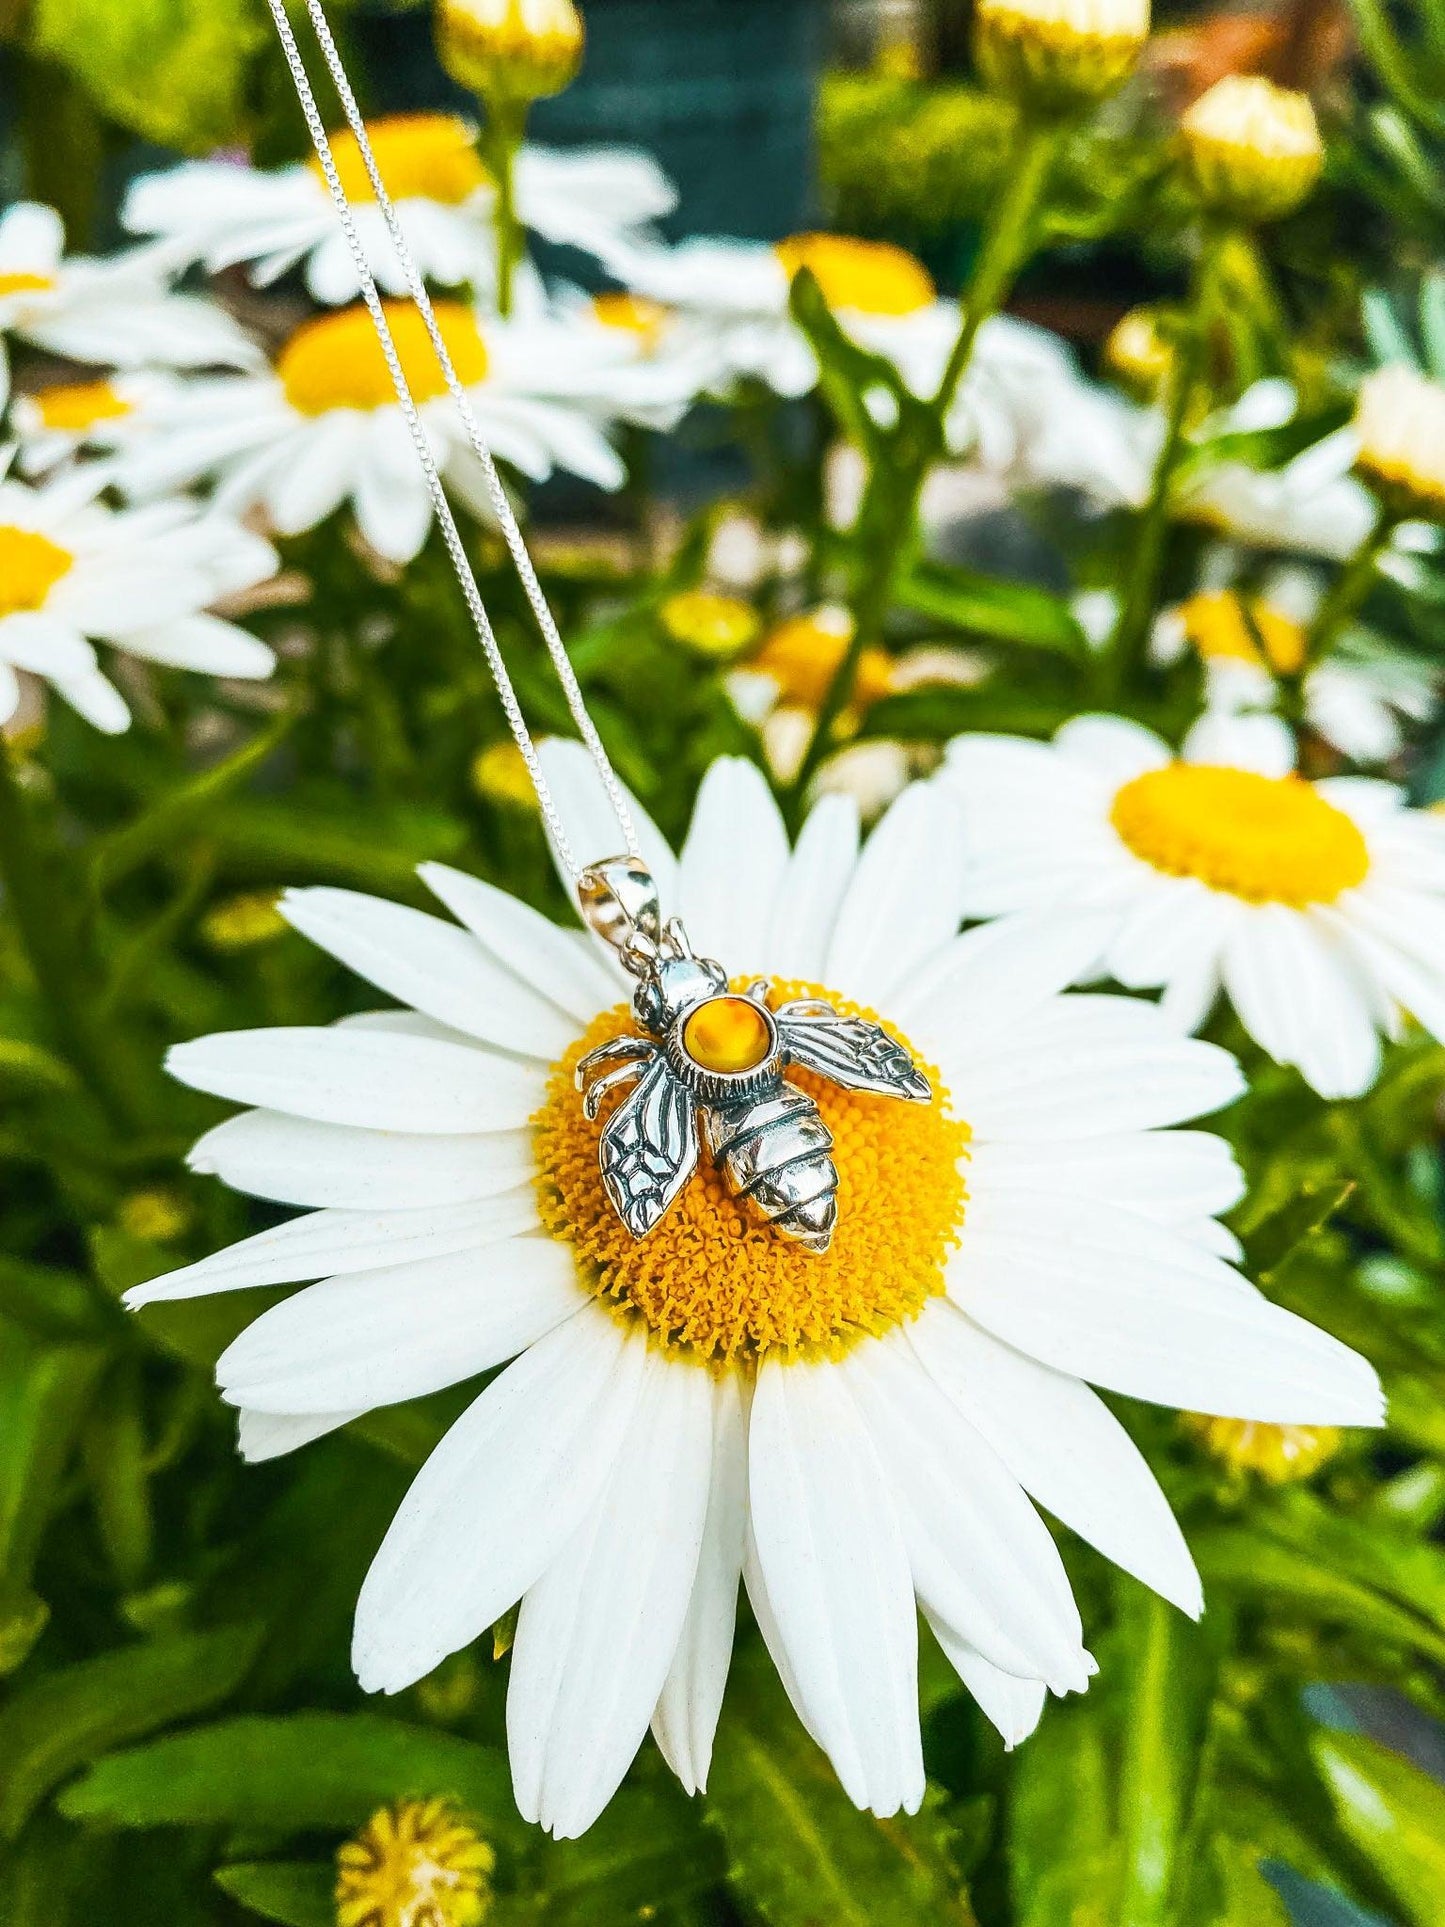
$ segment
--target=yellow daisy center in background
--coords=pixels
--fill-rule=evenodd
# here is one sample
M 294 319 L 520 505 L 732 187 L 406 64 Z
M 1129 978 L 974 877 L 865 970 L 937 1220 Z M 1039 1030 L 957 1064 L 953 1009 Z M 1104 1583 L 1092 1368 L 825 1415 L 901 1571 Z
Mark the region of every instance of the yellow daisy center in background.
M 1254 903 L 1279 902 L 1298 908 L 1332 901 L 1364 880 L 1370 865 L 1365 838 L 1351 818 L 1324 799 L 1311 784 L 1294 775 L 1275 778 L 1237 768 L 1176 762 L 1138 776 L 1117 791 L 1110 814 L 1111 823 L 1131 850 L 1156 869 L 1170 875 L 1193 878 Z
M 1306 642 L 1305 631 L 1300 624 L 1260 600 L 1228 591 L 1194 596 L 1181 605 L 1178 612 L 1187 638 L 1204 661 L 1236 660 L 1267 668 L 1278 674 L 1293 674 L 1303 665 Z
M 104 379 L 90 382 L 58 384 L 45 389 L 32 398 L 45 428 L 67 432 L 81 432 L 101 421 L 123 418 L 132 412 L 131 404 L 117 393 L 113 385 Z
M 649 351 L 657 346 L 669 312 L 663 304 L 644 296 L 622 291 L 600 293 L 591 299 L 593 317 L 603 326 L 635 336 Z
M 0 298 L 12 294 L 45 292 L 55 285 L 53 277 L 29 271 L 0 272 Z
M 1342 1435 L 1337 1428 L 1326 1426 L 1283 1425 L 1186 1413 L 1181 1415 L 1180 1425 L 1214 1459 L 1236 1473 L 1253 1472 L 1275 1485 L 1306 1480 L 1337 1453 Z
M 815 1255 L 767 1226 L 728 1187 L 705 1153 L 674 1205 L 647 1239 L 635 1241 L 620 1222 L 603 1188 L 598 1161 L 600 1123 L 588 1123 L 572 1079 L 576 1065 L 592 1048 L 639 1029 L 625 1004 L 600 1015 L 556 1066 L 534 1126 L 541 1218 L 549 1233 L 574 1245 L 581 1279 L 609 1309 L 628 1321 L 641 1320 L 662 1346 L 705 1363 L 748 1365 L 772 1349 L 790 1357 L 834 1355 L 917 1314 L 943 1287 L 945 1261 L 959 1239 L 967 1200 L 963 1171 L 971 1132 L 953 1113 L 936 1071 L 922 1065 L 935 1094 L 927 1105 L 856 1093 L 794 1066 L 787 1079 L 813 1098 L 834 1139 L 840 1217 L 828 1251 Z M 844 1015 L 874 1015 L 813 984 L 774 984 L 773 1005 L 795 997 L 823 997 Z M 731 1029 L 718 1048 L 747 1046 Z
M 926 308 L 935 300 L 936 288 L 926 268 L 913 255 L 891 243 L 870 241 L 824 233 L 804 233 L 779 242 L 774 252 L 790 278 L 805 266 L 816 276 L 828 307 L 877 316 L 904 316 Z
M 760 618 L 750 604 L 738 598 L 704 590 L 676 592 L 662 603 L 659 612 L 663 626 L 671 638 L 707 658 L 725 659 L 736 655 L 756 638 L 760 625 Z
M 852 639 L 854 627 L 852 615 L 840 605 L 824 605 L 810 612 L 786 619 L 770 632 L 747 666 L 772 678 L 778 685 L 780 700 L 811 710 L 818 710 L 831 686 Z M 854 709 L 865 710 L 893 690 L 894 663 L 887 651 L 871 644 L 861 652 L 851 698 Z
M 383 117 L 366 125 L 383 183 L 392 199 L 425 198 L 448 205 L 461 205 L 490 179 L 477 151 L 475 131 L 465 120 L 449 115 L 423 113 Z M 376 200 L 355 136 L 348 129 L 330 136 L 337 170 L 348 198 L 356 203 Z M 318 161 L 308 163 L 318 179 L 324 180 Z
M 51 590 L 70 570 L 74 559 L 71 553 L 39 532 L 16 526 L 0 526 L 0 615 L 37 611 L 43 607 Z
M 336 409 L 371 410 L 396 403 L 395 389 L 369 313 L 362 304 L 304 322 L 283 346 L 276 363 L 286 397 L 298 412 L 316 417 Z M 413 395 L 419 403 L 446 393 L 446 381 L 420 314 L 410 302 L 386 301 L 382 306 Z M 462 384 L 470 386 L 484 380 L 488 369 L 487 350 L 470 309 L 462 302 L 442 300 L 433 303 L 438 326 Z
M 447 1801 L 437 1799 L 400 1801 L 377 1811 L 357 1836 L 340 1847 L 337 1855 L 336 1914 L 338 1927 L 480 1927 L 492 1900 L 489 1879 L 496 1863 L 493 1850 Z

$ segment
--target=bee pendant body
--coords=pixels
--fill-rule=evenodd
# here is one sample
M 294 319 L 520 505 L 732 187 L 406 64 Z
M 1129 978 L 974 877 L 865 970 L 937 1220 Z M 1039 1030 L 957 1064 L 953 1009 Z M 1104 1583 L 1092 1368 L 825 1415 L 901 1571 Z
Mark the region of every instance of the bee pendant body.
M 647 1035 L 619 1038 L 591 1053 L 576 1069 L 587 1116 L 595 1119 L 605 1093 L 629 1083 L 634 1086 L 601 1130 L 599 1157 L 605 1189 L 628 1230 L 641 1239 L 660 1221 L 693 1173 L 703 1145 L 729 1185 L 771 1228 L 818 1254 L 828 1249 L 837 1217 L 838 1173 L 831 1154 L 833 1139 L 815 1101 L 783 1074 L 794 1063 L 850 1089 L 922 1102 L 931 1098 L 930 1087 L 906 1051 L 876 1023 L 841 1016 L 826 1003 L 804 999 L 769 1008 L 766 981 L 754 982 L 745 994 L 733 993 L 719 964 L 691 956 L 675 923 L 654 953 L 645 954 L 632 1009 Z

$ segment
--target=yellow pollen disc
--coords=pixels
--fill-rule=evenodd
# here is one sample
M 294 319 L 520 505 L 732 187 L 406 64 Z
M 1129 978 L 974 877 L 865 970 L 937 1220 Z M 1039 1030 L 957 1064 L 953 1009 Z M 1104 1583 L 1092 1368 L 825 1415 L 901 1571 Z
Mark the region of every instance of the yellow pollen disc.
M 496 1864 L 493 1849 L 446 1800 L 410 1800 L 379 1809 L 355 1837 L 344 1844 L 337 1853 L 336 1916 L 338 1927 L 479 1927 L 491 1905 L 490 1877 Z
M 53 277 L 28 271 L 0 272 L 0 298 L 14 294 L 43 292 L 55 286 Z
M 1138 776 L 1118 790 L 1111 811 L 1112 824 L 1131 851 L 1162 873 L 1195 878 L 1216 889 L 1256 903 L 1279 902 L 1298 908 L 1332 901 L 1364 880 L 1370 866 L 1364 837 L 1352 819 L 1324 799 L 1311 784 L 1293 775 L 1275 778 L 1235 768 L 1176 762 Z
M 112 384 L 103 379 L 92 382 L 54 385 L 34 396 L 33 401 L 45 428 L 67 432 L 81 432 L 102 421 L 123 418 L 132 412 L 131 404 L 118 394 Z
M 462 119 L 448 115 L 424 113 L 383 117 L 366 125 L 383 183 L 393 199 L 424 198 L 449 205 L 461 205 L 490 179 L 477 153 L 475 131 Z M 375 196 L 354 135 L 348 130 L 331 135 L 332 152 L 347 198 L 354 202 L 375 201 Z M 325 182 L 319 164 L 313 159 L 309 164 L 315 176 Z
M 935 1092 L 927 1105 L 850 1091 L 794 1066 L 787 1080 L 813 1098 L 834 1139 L 839 1217 L 829 1250 L 815 1255 L 767 1226 L 733 1193 L 703 1150 L 695 1173 L 652 1234 L 638 1242 L 624 1228 L 603 1189 L 598 1161 L 599 1122 L 588 1123 L 572 1079 L 577 1062 L 599 1044 L 639 1030 L 626 1005 L 599 1015 L 556 1066 L 534 1128 L 541 1219 L 550 1234 L 574 1245 L 580 1279 L 620 1319 L 643 1323 L 659 1345 L 698 1362 L 749 1367 L 771 1349 L 789 1357 L 836 1356 L 857 1341 L 914 1317 L 943 1288 L 944 1266 L 964 1224 L 969 1128 L 954 1116 L 938 1073 L 919 1061 Z M 823 997 L 843 1015 L 875 1015 L 813 984 L 774 984 L 772 1004 L 796 997 Z
M 720 996 L 703 1003 L 684 1023 L 681 1041 L 689 1057 L 703 1069 L 718 1073 L 739 1073 L 755 1069 L 768 1055 L 770 1037 L 767 1022 L 757 1006 L 744 997 Z
M 839 605 L 824 605 L 809 613 L 787 618 L 770 632 L 747 666 L 771 677 L 778 684 L 780 699 L 809 710 L 818 710 L 831 686 L 853 636 L 852 615 Z M 886 650 L 870 644 L 860 654 L 852 699 L 855 708 L 863 711 L 892 691 L 894 664 Z
M 705 657 L 724 660 L 737 655 L 757 637 L 761 619 L 751 605 L 739 598 L 703 590 L 688 590 L 672 594 L 661 604 L 659 614 L 664 629 L 676 641 Z
M 0 526 L 0 616 L 39 610 L 43 607 L 51 590 L 70 570 L 74 559 L 70 552 L 36 531 L 16 526 Z
M 1234 1473 L 1253 1472 L 1274 1485 L 1298 1482 L 1309 1478 L 1335 1455 L 1342 1439 L 1339 1429 L 1328 1426 L 1282 1425 L 1186 1413 L 1181 1415 L 1180 1425 L 1213 1458 Z
M 1278 674 L 1293 674 L 1303 664 L 1306 638 L 1302 626 L 1262 601 L 1226 591 L 1195 596 L 1180 605 L 1178 613 L 1189 641 L 1204 661 L 1235 660 L 1267 668 Z
M 891 317 L 908 315 L 928 307 L 935 300 L 936 288 L 926 268 L 909 252 L 890 243 L 869 241 L 824 233 L 804 233 L 777 243 L 774 251 L 790 278 L 805 266 L 814 273 L 828 306 L 867 315 Z
M 364 306 L 359 305 L 303 322 L 282 348 L 276 363 L 287 399 L 298 412 L 315 417 L 337 409 L 371 410 L 396 404 L 395 390 L 370 315 Z M 421 403 L 446 393 L 445 379 L 420 314 L 410 302 L 386 301 L 382 305 L 414 397 Z M 470 309 L 459 301 L 438 300 L 433 304 L 437 323 L 463 385 L 472 386 L 484 380 L 489 366 L 486 347 Z
M 635 336 L 649 350 L 656 347 L 668 317 L 668 310 L 663 304 L 643 296 L 621 291 L 600 293 L 591 300 L 593 317 L 603 326 Z

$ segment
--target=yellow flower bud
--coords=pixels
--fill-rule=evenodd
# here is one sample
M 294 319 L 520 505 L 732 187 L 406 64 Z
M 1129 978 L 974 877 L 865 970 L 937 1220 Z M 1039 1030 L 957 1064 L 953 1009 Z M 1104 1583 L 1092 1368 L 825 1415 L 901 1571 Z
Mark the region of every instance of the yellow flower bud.
M 1182 603 L 1176 612 L 1184 635 L 1204 662 L 1237 661 L 1285 675 L 1296 673 L 1304 663 L 1306 640 L 1304 627 L 1282 612 L 1255 597 L 1242 596 L 1232 591 L 1199 594 Z
M 1175 349 L 1162 330 L 1157 309 L 1137 307 L 1124 314 L 1111 331 L 1104 345 L 1104 361 L 1111 372 L 1143 399 L 1153 399 L 1171 376 L 1175 360 Z
M 525 103 L 558 94 L 572 81 L 580 65 L 584 43 L 584 23 L 572 0 L 439 0 L 436 16 L 436 38 L 441 61 L 449 75 L 463 87 L 491 102 Z
M 495 743 L 477 753 L 471 765 L 471 780 L 474 791 L 486 801 L 531 811 L 537 810 L 536 793 L 525 761 L 516 743 L 506 740 Z
M 181 1236 L 191 1224 L 192 1212 L 186 1201 L 178 1192 L 162 1187 L 133 1192 L 122 1201 L 117 1214 L 118 1227 L 131 1238 L 164 1245 Z
M 200 934 L 210 947 L 221 952 L 239 951 L 268 942 L 281 935 L 288 927 L 278 908 L 275 891 L 242 892 L 215 904 L 201 921 Z
M 1324 151 L 1313 107 L 1305 94 L 1280 88 L 1264 77 L 1230 75 L 1216 83 L 1183 115 L 1180 138 L 1186 166 L 1200 200 L 1210 209 L 1250 223 L 1275 220 L 1294 210 L 1312 191 L 1323 167 Z
M 493 1849 L 448 1801 L 410 1799 L 377 1810 L 355 1838 L 344 1843 L 337 1854 L 336 1916 L 338 1927 L 480 1927 L 492 1905 L 490 1877 L 496 1864 Z
M 661 624 L 671 639 L 696 654 L 714 660 L 730 660 L 750 645 L 759 634 L 760 620 L 752 606 L 739 598 L 701 590 L 680 592 L 666 599 L 660 609 Z
M 980 70 L 993 87 L 1028 106 L 1047 111 L 1076 109 L 1098 101 L 1116 89 L 1131 73 L 1149 32 L 1150 0 L 978 0 L 975 11 L 975 54 Z
M 1364 381 L 1358 394 L 1354 426 L 1358 444 L 1355 468 L 1390 512 L 1445 522 L 1445 386 L 1400 363 L 1378 369 Z
M 1341 1436 L 1337 1428 L 1326 1426 L 1281 1425 L 1187 1413 L 1181 1415 L 1180 1425 L 1210 1457 L 1235 1475 L 1254 1474 L 1271 1484 L 1280 1485 L 1306 1481 L 1338 1452 Z

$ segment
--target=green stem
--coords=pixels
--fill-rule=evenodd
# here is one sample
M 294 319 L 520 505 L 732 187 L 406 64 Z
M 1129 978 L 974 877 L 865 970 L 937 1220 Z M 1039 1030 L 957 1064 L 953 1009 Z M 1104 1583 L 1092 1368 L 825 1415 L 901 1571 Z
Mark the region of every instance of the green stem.
M 1379 562 L 1389 547 L 1400 518 L 1393 510 L 1380 506 L 1372 526 L 1323 599 L 1308 630 L 1300 667 L 1288 680 L 1298 695 L 1310 670 L 1327 655 L 1364 602 L 1376 578 Z
M 0 882 L 4 885 L 5 904 L 31 967 L 37 987 L 50 1008 L 57 1043 L 115 1125 L 129 1131 L 139 1122 L 134 1086 L 112 1045 L 112 1034 L 99 1013 L 98 976 L 82 948 L 77 907 L 61 872 L 59 858 L 38 836 L 32 809 L 18 778 L 9 746 L 0 736 Z
M 1141 1605 L 1133 1626 L 1135 1675 L 1120 1773 L 1119 1803 L 1125 1851 L 1117 1927 L 1163 1927 L 1174 1873 L 1175 1852 L 1181 1828 L 1180 1795 L 1176 1765 L 1168 1736 L 1183 1710 L 1177 1703 L 1175 1609 L 1151 1592 Z
M 1127 577 L 1128 586 L 1109 650 L 1110 693 L 1118 698 L 1143 664 L 1157 603 L 1168 534 L 1173 483 L 1185 448 L 1189 414 L 1207 356 L 1216 269 L 1227 239 L 1227 230 L 1212 228 L 1205 233 L 1194 268 L 1189 326 L 1180 345 L 1174 370 L 1164 436 L 1151 481 L 1150 492 L 1139 521 Z
M 901 425 L 873 467 L 854 529 L 855 545 L 865 559 L 850 600 L 854 634 L 821 704 L 810 740 L 790 789 L 790 803 L 799 809 L 813 774 L 830 749 L 836 724 L 851 700 L 864 649 L 879 640 L 916 521 L 919 500 L 929 471 L 946 449 L 947 418 L 966 373 L 983 323 L 1003 304 L 1031 246 L 1035 216 L 1068 127 L 1066 121 L 1023 121 L 1004 188 L 988 227 L 964 298 L 961 325 L 920 431 Z
M 517 216 L 515 179 L 516 159 L 525 131 L 526 106 L 498 100 L 491 103 L 492 158 L 497 188 L 495 215 L 497 248 L 497 301 L 499 314 L 505 319 L 512 314 L 514 274 L 524 255 L 523 233 Z

